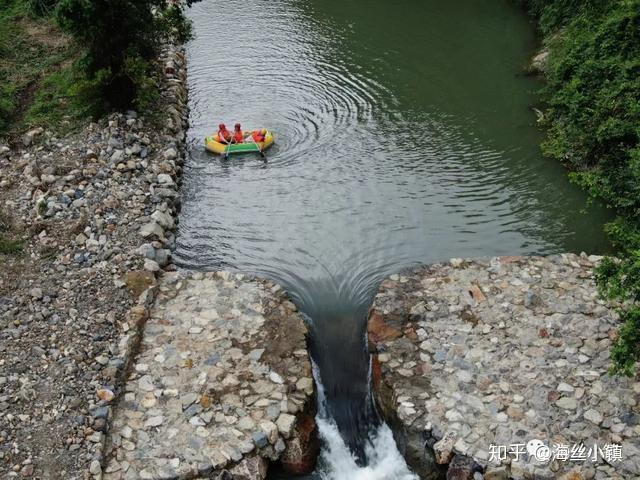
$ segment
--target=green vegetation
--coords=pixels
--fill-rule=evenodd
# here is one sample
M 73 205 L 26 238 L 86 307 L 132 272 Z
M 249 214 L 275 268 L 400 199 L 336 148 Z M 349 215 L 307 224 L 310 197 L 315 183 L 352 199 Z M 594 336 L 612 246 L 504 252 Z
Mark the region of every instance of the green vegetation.
M 549 64 L 546 74 L 548 82 L 544 93 L 548 106 L 546 118 L 547 136 L 543 146 L 545 153 L 562 161 L 571 169 L 571 178 L 588 191 L 593 198 L 598 198 L 617 210 L 620 217 L 606 228 L 617 250 L 617 259 L 607 258 L 597 272 L 597 279 L 602 292 L 610 298 L 621 301 L 620 315 L 623 323 L 612 351 L 613 372 L 633 376 L 640 355 L 640 0 L 521 0 L 538 19 L 550 51 Z
M 19 239 L 16 238 L 16 233 L 12 231 L 13 223 L 9 215 L 0 210 L 0 254 L 12 254 L 19 253 L 23 247 L 23 242 Z
M 22 251 L 23 245 L 23 241 L 7 239 L 0 235 L 0 254 L 13 254 L 18 253 Z
M 50 17 L 41 17 L 36 14 L 32 3 L 24 0 L 0 0 L 0 136 L 11 130 L 19 131 L 36 124 L 45 126 L 56 125 L 60 127 L 69 118 L 75 118 L 81 114 L 76 105 L 68 101 L 68 91 L 74 80 L 73 60 L 77 57 L 77 49 L 72 45 L 67 36 L 61 34 Z
M 124 109 L 133 106 L 142 109 L 151 105 L 157 92 L 157 85 L 152 74 L 151 60 L 155 58 L 162 42 L 172 39 L 183 41 L 190 37 L 190 25 L 183 15 L 181 3 L 162 0 L 60 0 L 56 8 L 56 16 L 61 27 L 72 35 L 86 50 L 80 64 L 84 75 L 77 88 L 77 92 L 86 104 L 92 104 L 95 114 L 101 114 L 114 109 Z
M 33 125 L 55 127 L 58 132 L 71 128 L 88 115 L 96 117 L 113 110 L 132 108 L 147 109 L 157 96 L 158 90 L 153 64 L 162 42 L 172 39 L 183 41 L 190 37 L 190 25 L 183 15 L 181 3 L 158 0 L 0 0 L 0 136 L 12 132 L 20 132 Z

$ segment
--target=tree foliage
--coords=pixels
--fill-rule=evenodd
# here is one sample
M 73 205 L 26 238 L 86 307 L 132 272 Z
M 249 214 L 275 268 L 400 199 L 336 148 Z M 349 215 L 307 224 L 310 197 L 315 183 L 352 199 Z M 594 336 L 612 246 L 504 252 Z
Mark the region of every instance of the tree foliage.
M 617 250 L 617 259 L 607 258 L 597 272 L 597 279 L 602 292 L 612 299 L 620 300 L 624 306 L 620 311 L 622 326 L 612 352 L 613 371 L 630 375 L 634 373 L 636 362 L 640 361 L 640 0 L 522 0 L 538 19 L 551 51 L 545 96 L 548 103 L 547 134 L 543 147 L 545 153 L 562 161 L 572 169 L 571 178 L 583 187 L 595 198 L 601 199 L 619 213 L 619 218 L 606 228 Z
M 81 65 L 86 77 L 78 86 L 78 92 L 88 100 L 93 99 L 98 113 L 113 109 L 124 109 L 136 104 L 140 107 L 153 96 L 156 86 L 150 74 L 149 61 L 155 57 L 162 42 L 173 39 L 183 41 L 190 37 L 190 25 L 183 14 L 181 3 L 162 0 L 58 0 L 56 14 L 59 24 L 87 49 Z

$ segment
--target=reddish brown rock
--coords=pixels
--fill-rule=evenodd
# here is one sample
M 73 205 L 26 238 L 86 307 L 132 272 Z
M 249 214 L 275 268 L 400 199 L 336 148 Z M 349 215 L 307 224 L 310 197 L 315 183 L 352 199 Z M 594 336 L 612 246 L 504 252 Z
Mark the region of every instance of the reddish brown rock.
M 309 474 L 314 470 L 319 451 L 319 443 L 316 425 L 313 415 L 309 414 L 303 414 L 298 417 L 296 427 L 293 438 L 287 442 L 287 449 L 282 453 L 281 461 L 283 468 L 289 473 L 297 475 Z
M 370 343 L 374 344 L 399 338 L 402 334 L 400 330 L 385 323 L 382 314 L 374 310 L 370 314 L 368 325 L 368 334 Z
M 382 373 L 381 365 L 378 358 L 378 355 L 372 355 L 372 378 L 373 386 L 377 389 L 380 384 Z
M 487 300 L 487 298 L 479 287 L 479 286 L 474 284 L 470 287 L 469 292 L 473 299 L 479 303 Z

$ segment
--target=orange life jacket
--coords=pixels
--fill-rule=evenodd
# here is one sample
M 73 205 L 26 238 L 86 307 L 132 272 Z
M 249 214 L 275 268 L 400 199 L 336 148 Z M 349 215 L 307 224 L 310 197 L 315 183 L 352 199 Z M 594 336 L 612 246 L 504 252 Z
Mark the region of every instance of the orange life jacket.
M 252 137 L 255 142 L 263 142 L 265 139 L 265 134 L 263 134 L 261 130 L 254 130 L 252 133 Z
M 239 130 L 235 130 L 234 133 L 234 142 L 237 143 L 243 143 L 244 137 L 243 132 Z
M 225 130 L 219 130 L 218 133 L 218 137 L 221 143 L 229 142 L 230 141 L 232 137 L 230 133 L 227 129 L 223 129 Z

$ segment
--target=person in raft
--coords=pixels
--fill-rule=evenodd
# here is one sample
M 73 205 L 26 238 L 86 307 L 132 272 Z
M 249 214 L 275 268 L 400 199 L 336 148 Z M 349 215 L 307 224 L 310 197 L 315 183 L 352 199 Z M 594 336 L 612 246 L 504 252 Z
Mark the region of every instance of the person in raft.
M 240 123 L 236 123 L 234 127 L 233 142 L 234 143 L 243 143 L 244 141 L 244 135 L 241 128 L 241 124 Z
M 227 129 L 224 123 L 220 123 L 219 126 L 219 130 L 217 134 L 218 136 L 219 142 L 223 144 L 227 144 L 231 142 L 232 138 L 231 134 Z
M 262 129 L 258 130 L 254 130 L 251 135 L 254 142 L 258 143 L 260 142 L 264 142 L 266 135 L 266 129 Z

